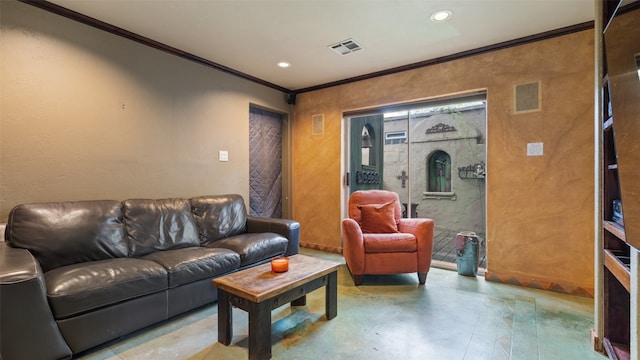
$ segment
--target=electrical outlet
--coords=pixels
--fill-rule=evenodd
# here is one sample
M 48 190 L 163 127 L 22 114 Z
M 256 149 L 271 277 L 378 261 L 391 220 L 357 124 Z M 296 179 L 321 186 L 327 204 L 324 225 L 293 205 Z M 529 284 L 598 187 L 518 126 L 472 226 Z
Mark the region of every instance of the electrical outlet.
M 527 146 L 527 156 L 542 156 L 543 154 L 543 143 L 541 142 L 538 142 L 534 143 L 528 143 Z
M 220 150 L 218 154 L 218 160 L 221 162 L 226 162 L 229 160 L 228 155 L 228 151 L 222 150 Z

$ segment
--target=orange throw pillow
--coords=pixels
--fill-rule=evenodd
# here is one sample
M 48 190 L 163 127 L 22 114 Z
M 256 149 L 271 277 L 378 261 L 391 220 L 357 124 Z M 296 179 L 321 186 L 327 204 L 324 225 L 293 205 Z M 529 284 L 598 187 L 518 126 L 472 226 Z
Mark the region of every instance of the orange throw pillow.
M 395 200 L 391 201 L 383 204 L 357 205 L 361 212 L 361 226 L 363 233 L 398 233 L 397 224 L 395 218 Z

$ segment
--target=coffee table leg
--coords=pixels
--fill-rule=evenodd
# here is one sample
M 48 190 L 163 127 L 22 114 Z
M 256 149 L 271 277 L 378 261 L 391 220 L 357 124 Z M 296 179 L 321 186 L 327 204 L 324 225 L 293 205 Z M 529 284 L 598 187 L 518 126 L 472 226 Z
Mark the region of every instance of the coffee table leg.
M 228 346 L 231 342 L 232 336 L 232 307 L 229 301 L 229 295 L 225 290 L 218 289 L 218 342 Z
M 270 301 L 264 301 L 260 303 L 249 302 L 249 360 L 256 360 L 271 359 L 271 313 L 272 305 Z
M 325 302 L 325 310 L 327 319 L 330 320 L 337 316 L 337 270 L 328 275 L 328 279 L 326 287 Z

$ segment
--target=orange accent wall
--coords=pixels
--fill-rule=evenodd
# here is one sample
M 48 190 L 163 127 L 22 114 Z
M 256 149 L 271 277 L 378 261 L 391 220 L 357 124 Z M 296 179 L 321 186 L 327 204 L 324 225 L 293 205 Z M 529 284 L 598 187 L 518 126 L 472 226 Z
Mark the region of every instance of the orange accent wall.
M 497 51 L 367 80 L 299 94 L 293 112 L 292 135 L 292 198 L 293 218 L 301 222 L 301 242 L 307 246 L 324 249 L 341 249 L 340 229 L 342 196 L 343 112 L 389 104 L 407 102 L 482 89 L 487 90 L 487 242 L 488 278 L 525 278 L 542 283 L 559 283 L 584 289 L 593 294 L 594 182 L 593 78 L 594 60 L 593 31 L 589 30 Z M 514 86 L 540 81 L 541 110 L 518 114 L 514 112 Z M 324 114 L 324 134 L 312 136 L 311 119 L 314 114 Z M 544 142 L 544 156 L 532 157 L 526 155 L 527 142 Z

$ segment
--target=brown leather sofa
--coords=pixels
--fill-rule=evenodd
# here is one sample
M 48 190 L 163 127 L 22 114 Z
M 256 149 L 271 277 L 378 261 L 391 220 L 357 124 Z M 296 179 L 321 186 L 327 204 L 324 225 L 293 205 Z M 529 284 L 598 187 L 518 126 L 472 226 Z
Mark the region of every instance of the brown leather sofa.
M 431 264 L 435 221 L 427 218 L 401 218 L 402 211 L 397 193 L 384 190 L 359 190 L 351 194 L 348 205 L 348 218 L 343 219 L 342 223 L 343 241 L 343 255 L 354 280 L 355 285 L 360 285 L 364 274 L 380 275 L 417 272 L 419 284 L 424 285 Z
M 90 201 L 26 204 L 16 206 L 9 215 L 5 231 L 5 242 L 0 242 L 0 358 L 7 360 L 65 359 L 119 337 L 217 300 L 217 289 L 210 284 L 213 278 L 267 261 L 276 256 L 297 254 L 299 249 L 299 224 L 293 220 L 248 217 L 243 199 L 240 195 L 198 196 L 190 199 L 135 199 L 123 201 Z

